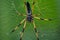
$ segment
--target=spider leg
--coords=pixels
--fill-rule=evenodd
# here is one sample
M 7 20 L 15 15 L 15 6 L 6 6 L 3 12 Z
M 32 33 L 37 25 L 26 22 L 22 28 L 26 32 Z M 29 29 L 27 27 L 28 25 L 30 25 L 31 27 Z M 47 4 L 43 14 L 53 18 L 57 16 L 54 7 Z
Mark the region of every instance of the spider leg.
M 24 14 L 22 14 L 19 12 L 18 11 L 16 8 L 14 3 L 13 2 L 14 8 L 14 9 L 18 15 L 23 16 L 27 16 Z
M 34 29 L 36 34 L 36 36 L 37 40 L 39 40 L 38 33 L 36 26 L 33 20 Z
M 19 24 L 10 32 L 15 32 L 13 31 L 17 30 L 17 28 L 26 20 L 24 19 L 19 23 L 21 24 Z
M 32 9 L 32 14 L 34 10 L 34 8 L 35 0 L 34 2 L 33 0 Z
M 40 18 L 35 16 L 33 17 L 39 20 L 51 21 L 53 19 L 48 19 Z
M 22 14 L 16 10 L 16 13 L 21 16 L 27 16 L 24 14 Z
M 25 30 L 26 26 L 26 19 L 24 25 L 24 26 L 22 30 L 22 32 L 20 32 L 20 40 L 22 40 L 23 34 Z
M 33 0 L 32 9 L 32 14 L 34 10 L 34 5 L 36 2 L 36 0 Z M 42 14 L 33 14 L 33 16 L 40 16 Z

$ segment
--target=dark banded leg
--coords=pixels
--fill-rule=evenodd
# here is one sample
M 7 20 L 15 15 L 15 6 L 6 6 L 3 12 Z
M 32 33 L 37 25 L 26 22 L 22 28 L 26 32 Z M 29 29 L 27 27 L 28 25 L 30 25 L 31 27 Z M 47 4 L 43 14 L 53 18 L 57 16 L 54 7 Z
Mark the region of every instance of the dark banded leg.
M 15 32 L 13 31 L 17 30 L 17 28 L 26 20 L 24 19 L 19 23 L 21 24 L 19 24 L 10 32 Z
M 26 22 L 25 20 L 24 26 L 22 30 L 22 32 L 20 32 L 20 40 L 22 40 L 23 34 L 25 30 L 26 26 Z
M 36 30 L 36 26 L 33 20 L 34 29 L 36 34 L 36 36 L 37 40 L 39 40 L 38 33 L 37 28 Z
M 47 19 L 36 17 L 35 16 L 33 17 L 39 20 L 51 21 L 51 19 Z

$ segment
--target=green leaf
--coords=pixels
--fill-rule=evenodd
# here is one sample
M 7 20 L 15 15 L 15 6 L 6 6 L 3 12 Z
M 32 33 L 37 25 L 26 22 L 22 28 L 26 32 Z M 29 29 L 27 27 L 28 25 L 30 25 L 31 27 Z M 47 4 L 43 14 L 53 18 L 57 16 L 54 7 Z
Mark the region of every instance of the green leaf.
M 59 6 L 60 2 L 55 0 L 36 0 L 36 2 L 34 6 L 34 10 L 32 14 L 43 14 L 41 16 L 38 16 L 38 17 L 42 17 L 42 18 L 51 18 L 52 19 L 52 21 L 42 21 L 42 20 L 37 20 L 37 19 L 34 19 L 37 29 L 38 30 L 39 38 L 40 40 L 60 40 L 60 31 L 59 31 L 60 30 L 60 21 L 59 20 L 60 20 L 60 14 L 59 14 L 60 13 L 59 8 L 60 8 Z M 24 1 L 23 0 L 0 0 L 0 40 L 19 40 L 20 39 L 20 33 L 21 32 L 24 24 L 24 23 L 21 25 L 21 27 L 18 28 L 15 32 L 11 33 L 12 29 L 14 29 L 25 18 L 24 16 L 19 16 L 19 15 L 18 16 L 16 10 L 18 11 L 19 13 L 21 13 L 21 14 L 26 14 L 26 8 L 24 7 L 25 5 L 24 5 Z M 26 25 L 26 28 L 23 36 L 23 40 L 36 40 L 36 36 L 35 36 L 34 27 L 32 23 L 29 23 L 28 21 Z M 32 3 L 33 3 L 33 0 L 25 0 L 28 1 L 30 4 L 32 9 Z M 15 9 L 17 9 L 15 10 Z

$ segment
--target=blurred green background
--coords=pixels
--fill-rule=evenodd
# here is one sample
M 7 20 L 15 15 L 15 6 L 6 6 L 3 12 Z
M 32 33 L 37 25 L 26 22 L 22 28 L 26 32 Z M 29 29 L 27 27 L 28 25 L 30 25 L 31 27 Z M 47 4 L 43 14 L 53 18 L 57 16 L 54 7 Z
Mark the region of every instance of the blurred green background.
M 35 23 L 37 27 L 37 29 L 39 32 L 39 36 L 40 40 L 60 40 L 60 7 L 59 3 L 60 5 L 60 0 L 37 0 L 34 7 L 34 11 L 33 14 L 43 14 L 37 17 L 47 18 L 51 18 L 53 20 L 51 21 L 45 21 L 34 19 Z M 12 30 L 13 29 L 18 25 L 21 21 L 22 20 L 26 17 L 17 15 L 16 11 L 15 10 L 15 9 L 21 13 L 22 14 L 26 14 L 26 8 L 24 6 L 24 1 L 22 0 L 0 0 L 0 40 L 19 40 L 20 38 L 20 33 L 22 30 L 24 24 L 21 25 L 14 33 L 10 33 Z M 25 31 L 23 36 L 23 40 L 36 40 L 36 38 L 35 33 L 33 27 L 34 29 L 33 24 L 31 24 L 27 22 Z M 31 9 L 32 7 L 33 0 L 25 0 L 28 1 L 31 5 Z

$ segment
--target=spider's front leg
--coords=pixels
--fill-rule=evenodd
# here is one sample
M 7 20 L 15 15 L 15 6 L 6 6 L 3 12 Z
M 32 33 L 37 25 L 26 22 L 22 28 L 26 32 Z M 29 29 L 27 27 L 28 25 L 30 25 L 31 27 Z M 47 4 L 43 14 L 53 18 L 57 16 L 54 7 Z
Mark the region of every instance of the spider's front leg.
M 17 15 L 22 16 L 27 16 L 24 14 L 22 14 L 16 10 Z
M 17 28 L 26 20 L 24 19 L 19 23 L 21 24 L 19 24 L 10 32 L 15 32 L 13 31 L 17 30 Z
M 24 26 L 22 30 L 22 32 L 20 32 L 20 40 L 22 40 L 23 34 L 25 30 L 26 26 L 26 19 L 24 25 Z
M 32 9 L 32 14 L 34 10 L 34 8 L 35 0 L 34 2 L 33 0 Z
M 34 29 L 36 34 L 36 36 L 37 40 L 39 40 L 38 32 L 35 24 L 33 20 Z
M 37 0 L 33 0 L 32 9 L 32 14 L 34 12 L 34 8 L 36 1 Z M 42 14 L 33 14 L 33 16 L 40 16 Z
M 14 9 L 19 16 L 26 16 L 26 15 L 19 12 L 16 8 L 14 2 L 13 5 Z

